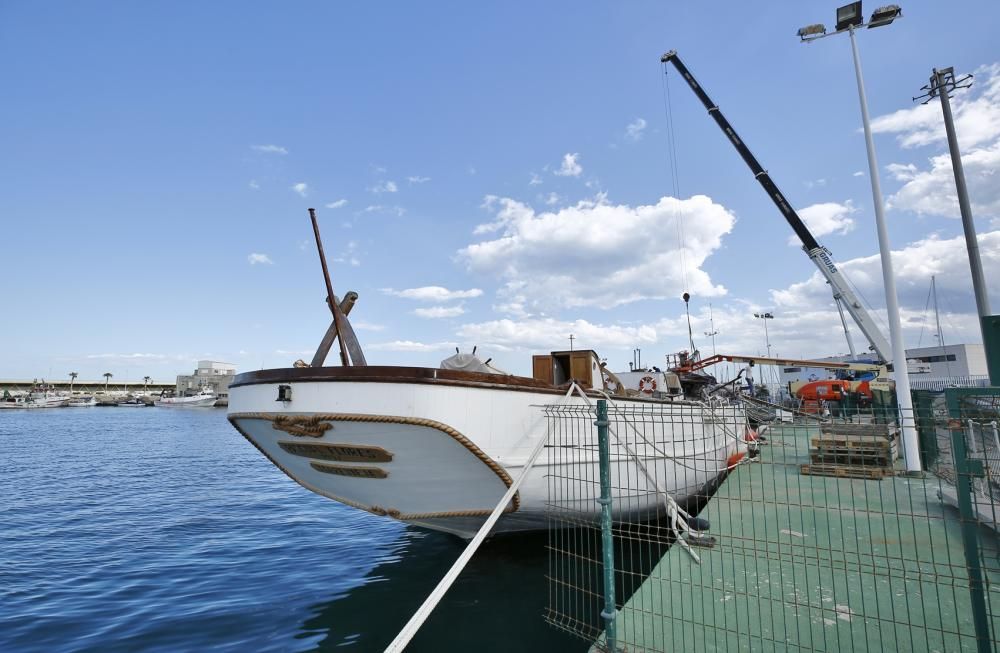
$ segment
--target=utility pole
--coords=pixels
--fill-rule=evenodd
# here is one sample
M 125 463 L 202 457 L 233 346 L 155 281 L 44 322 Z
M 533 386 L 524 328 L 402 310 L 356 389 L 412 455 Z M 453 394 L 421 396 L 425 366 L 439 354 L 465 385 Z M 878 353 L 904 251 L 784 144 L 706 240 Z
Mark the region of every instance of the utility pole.
M 569 334 L 570 348 L 571 351 L 573 351 L 573 345 L 575 338 L 574 334 Z
M 967 75 L 956 81 L 953 66 L 943 69 L 933 69 L 928 85 L 921 88 L 927 93 L 912 100 L 924 99 L 922 103 L 926 104 L 936 97 L 940 99 L 955 180 L 960 212 L 971 270 L 973 287 L 982 336 L 992 384 L 1000 384 L 1000 374 L 997 369 L 1000 365 L 994 359 L 1000 355 L 1000 351 L 992 351 L 996 345 L 988 332 L 985 319 L 992 316 L 985 282 L 977 236 L 956 132 L 950 102 L 950 93 L 957 89 L 971 87 L 972 74 Z

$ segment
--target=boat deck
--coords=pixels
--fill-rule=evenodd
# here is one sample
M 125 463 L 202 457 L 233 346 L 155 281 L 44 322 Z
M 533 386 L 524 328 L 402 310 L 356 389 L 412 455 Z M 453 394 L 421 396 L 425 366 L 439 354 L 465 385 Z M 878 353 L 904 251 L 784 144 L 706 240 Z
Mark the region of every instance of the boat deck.
M 936 651 L 977 650 L 958 511 L 938 498 L 941 481 L 928 473 L 924 477 L 892 476 L 876 480 L 801 475 L 801 465 L 809 463 L 809 438 L 816 432 L 798 427 L 772 430 L 758 460 L 738 467 L 702 513 L 718 543 L 714 548 L 694 548 L 702 561 L 699 566 L 679 545 L 671 547 L 617 615 L 619 649 L 630 651 L 690 651 L 893 650 Z M 987 606 L 1000 599 L 1000 575 L 994 531 L 979 527 L 982 542 Z M 1000 618 L 992 617 L 993 633 L 1000 633 Z

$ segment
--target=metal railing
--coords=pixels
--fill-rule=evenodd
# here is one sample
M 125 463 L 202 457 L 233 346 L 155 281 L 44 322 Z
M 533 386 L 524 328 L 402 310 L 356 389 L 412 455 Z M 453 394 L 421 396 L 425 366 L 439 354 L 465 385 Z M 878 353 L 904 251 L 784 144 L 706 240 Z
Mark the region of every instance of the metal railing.
M 640 414 L 608 401 L 606 421 L 585 408 L 548 410 L 549 603 L 545 618 L 551 624 L 593 642 L 596 648 L 634 651 L 727 650 L 996 650 L 1000 640 L 1000 549 L 997 530 L 1000 523 L 1000 388 L 949 388 L 942 392 L 914 392 L 914 408 L 924 472 L 905 473 L 897 422 L 886 410 L 837 415 L 825 422 L 797 415 L 793 422 L 747 423 L 744 406 L 715 404 L 692 410 L 645 408 Z M 606 422 L 610 451 L 606 470 L 596 459 L 600 422 Z M 601 524 L 601 472 L 607 472 L 611 519 Z M 604 604 L 611 589 L 616 602 L 613 616 Z M 607 624 L 613 624 L 614 637 L 606 638 Z

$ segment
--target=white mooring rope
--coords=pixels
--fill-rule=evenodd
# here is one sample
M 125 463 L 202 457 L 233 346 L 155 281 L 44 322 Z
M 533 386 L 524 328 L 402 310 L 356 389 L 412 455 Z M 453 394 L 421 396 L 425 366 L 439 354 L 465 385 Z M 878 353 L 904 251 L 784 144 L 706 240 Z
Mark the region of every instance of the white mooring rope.
M 548 440 L 547 435 L 541 438 L 525 464 L 517 479 L 513 482 L 475 536 L 449 570 L 431 593 L 385 650 L 385 653 L 397 653 L 402 652 L 454 582 L 487 536 L 518 489 L 539 456 Z M 586 398 L 581 388 L 574 381 L 561 401 L 568 399 L 575 391 Z

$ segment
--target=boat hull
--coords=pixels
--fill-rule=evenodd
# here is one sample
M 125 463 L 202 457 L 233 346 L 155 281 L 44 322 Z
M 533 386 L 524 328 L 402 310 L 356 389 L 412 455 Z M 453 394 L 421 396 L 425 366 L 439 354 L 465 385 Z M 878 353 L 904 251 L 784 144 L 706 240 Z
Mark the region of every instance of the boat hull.
M 213 407 L 218 398 L 213 397 L 183 397 L 159 399 L 154 402 L 154 405 L 160 407 Z
M 230 388 L 229 418 L 232 424 L 273 463 L 305 488 L 348 505 L 462 537 L 472 537 L 520 473 L 539 440 L 548 437 L 544 406 L 556 403 L 584 406 L 584 398 L 528 387 L 508 387 L 496 384 L 435 383 L 417 379 L 353 378 L 348 375 L 333 379 L 235 383 Z M 701 405 L 687 402 L 657 403 L 652 408 L 682 429 L 666 423 L 654 448 L 634 443 L 628 448 L 612 440 L 612 485 L 631 488 L 627 496 L 615 496 L 614 510 L 619 518 L 653 517 L 664 512 L 664 491 L 680 503 L 697 495 L 726 471 L 732 455 L 746 449 L 741 421 L 703 423 Z M 529 472 L 493 532 L 544 530 L 553 510 L 596 516 L 598 489 L 587 484 L 588 494 L 550 503 L 549 477 L 598 478 L 597 446 L 579 446 L 570 451 L 546 449 Z M 636 473 L 636 454 L 657 482 Z M 281 385 L 290 386 L 290 401 L 276 401 Z M 620 402 L 649 406 L 654 402 L 624 401 Z

